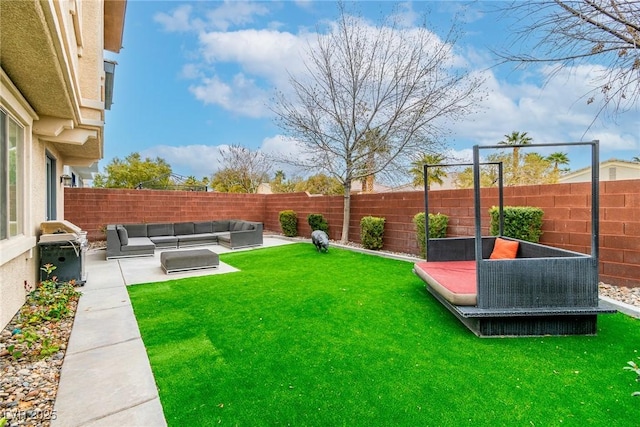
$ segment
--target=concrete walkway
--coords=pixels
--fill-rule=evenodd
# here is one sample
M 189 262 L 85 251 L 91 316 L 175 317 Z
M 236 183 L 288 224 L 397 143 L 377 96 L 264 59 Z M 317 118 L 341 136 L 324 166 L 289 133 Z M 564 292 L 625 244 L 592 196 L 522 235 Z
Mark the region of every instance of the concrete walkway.
M 218 268 L 165 275 L 160 266 L 160 250 L 152 257 L 140 257 L 106 261 L 105 250 L 87 252 L 85 267 L 87 274 L 87 282 L 83 288 L 62 369 L 58 392 L 54 408 L 57 418 L 51 423 L 53 427 L 137 426 L 152 427 L 166 425 L 154 378 L 126 288 L 128 285 L 210 274 L 221 274 L 237 271 L 232 267 L 223 263 Z M 607 298 L 606 303 L 632 316 L 640 317 L 640 310 Z M 275 237 L 265 237 L 263 246 L 275 246 L 302 241 L 298 239 L 287 240 Z M 415 258 L 362 250 L 358 251 L 411 261 Z M 218 254 L 230 251 L 219 245 L 205 246 Z
M 88 251 L 85 261 L 87 281 L 83 288 L 63 365 L 54 410 L 57 418 L 51 422 L 52 427 L 107 426 L 167 426 L 165 421 L 154 378 L 126 288 L 128 285 L 203 275 L 229 273 L 237 270 L 223 263 L 216 269 L 197 270 L 166 275 L 160 267 L 160 250 L 152 257 L 127 258 L 107 261 L 105 250 Z M 286 240 L 265 236 L 264 246 L 274 246 L 291 243 Z M 225 247 L 213 245 L 198 248 L 208 248 L 217 253 L 229 252 Z

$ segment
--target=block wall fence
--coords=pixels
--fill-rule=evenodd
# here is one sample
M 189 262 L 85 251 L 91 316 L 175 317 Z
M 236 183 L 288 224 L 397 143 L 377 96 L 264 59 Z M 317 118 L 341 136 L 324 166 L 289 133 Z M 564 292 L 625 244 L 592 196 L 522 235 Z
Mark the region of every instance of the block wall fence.
M 65 219 L 87 231 L 89 240 L 104 240 L 103 228 L 108 224 L 195 221 L 235 218 L 263 222 L 265 231 L 280 233 L 279 212 L 290 209 L 298 213 L 298 235 L 309 238 L 311 231 L 306 220 L 308 213 L 321 213 L 328 220 L 330 239 L 340 240 L 342 226 L 343 196 L 310 196 L 305 193 L 275 194 L 240 194 L 175 191 L 76 188 L 65 188 Z M 600 279 L 607 283 L 621 286 L 640 287 L 640 180 L 600 182 Z M 542 243 L 548 245 L 584 253 L 590 253 L 591 237 L 591 183 L 577 183 L 512 187 L 504 188 L 505 206 L 536 206 L 544 210 Z M 367 215 L 385 217 L 384 250 L 415 254 L 420 253 L 412 218 L 416 213 L 424 211 L 424 192 L 408 192 L 361 194 L 351 195 L 350 241 L 360 243 L 360 219 Z M 468 189 L 434 191 L 429 193 L 429 204 L 431 213 L 442 213 L 449 216 L 448 236 L 474 236 L 473 191 Z M 483 234 L 488 234 L 489 219 L 488 208 L 498 204 L 496 189 L 484 189 L 482 193 Z

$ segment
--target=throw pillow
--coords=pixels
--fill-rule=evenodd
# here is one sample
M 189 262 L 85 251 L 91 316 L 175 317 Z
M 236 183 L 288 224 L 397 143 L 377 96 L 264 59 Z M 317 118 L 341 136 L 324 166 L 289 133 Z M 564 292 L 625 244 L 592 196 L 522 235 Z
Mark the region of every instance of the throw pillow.
M 122 226 L 118 226 L 117 228 L 118 236 L 120 240 L 121 246 L 125 246 L 128 245 L 128 233 L 126 229 Z
M 493 250 L 490 256 L 490 259 L 515 259 L 517 251 L 519 246 L 519 242 L 496 238 Z

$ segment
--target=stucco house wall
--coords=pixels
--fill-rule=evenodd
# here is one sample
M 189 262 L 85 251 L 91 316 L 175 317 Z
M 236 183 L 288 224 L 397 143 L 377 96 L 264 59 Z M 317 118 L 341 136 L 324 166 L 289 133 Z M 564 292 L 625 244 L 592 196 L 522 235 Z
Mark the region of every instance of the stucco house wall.
M 599 182 L 610 181 L 635 180 L 640 179 L 640 163 L 614 159 L 611 159 L 600 163 L 599 174 Z M 559 178 L 559 183 L 569 183 L 590 182 L 591 178 L 591 168 L 587 167 L 570 173 Z
M 0 280 L 0 327 L 6 325 L 25 301 L 26 287 L 36 286 L 39 276 L 39 252 L 37 244 L 41 222 L 50 219 L 64 219 L 64 189 L 60 179 L 64 170 L 88 168 L 103 157 L 105 91 L 104 50 L 118 52 L 121 46 L 126 0 L 56 0 L 28 1 L 0 1 L 0 117 L 0 151 Z

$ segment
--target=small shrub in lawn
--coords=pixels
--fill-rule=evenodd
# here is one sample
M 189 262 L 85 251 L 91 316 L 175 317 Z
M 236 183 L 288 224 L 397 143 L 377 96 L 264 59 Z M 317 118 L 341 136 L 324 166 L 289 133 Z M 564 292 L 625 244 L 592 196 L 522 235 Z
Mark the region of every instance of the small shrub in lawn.
M 307 216 L 307 220 L 312 232 L 316 230 L 321 230 L 328 234 L 329 227 L 327 222 L 322 214 L 311 213 Z
M 636 381 L 640 382 L 640 366 L 636 363 L 633 361 L 629 361 L 628 364 L 630 366 L 625 366 L 623 369 L 631 371 L 635 373 L 637 377 L 636 376 Z M 635 391 L 637 392 L 632 393 L 633 396 L 640 396 L 640 391 Z
M 362 218 L 360 223 L 361 227 L 361 240 L 363 247 L 367 249 L 378 250 L 382 248 L 383 244 L 383 239 L 385 219 L 380 217 L 367 216 Z
M 445 238 L 448 225 L 449 216 L 440 213 L 434 214 L 429 213 L 429 238 Z M 426 231 L 425 222 L 425 212 L 419 212 L 413 217 L 413 221 L 416 227 L 416 235 L 421 255 L 424 259 L 426 257 L 425 250 Z
M 279 213 L 279 220 L 283 234 L 288 237 L 294 237 L 298 235 L 297 226 L 297 215 L 295 211 L 291 210 L 284 210 Z
M 506 206 L 504 209 L 504 225 L 503 236 L 510 237 L 531 242 L 538 243 L 542 232 L 542 218 L 544 213 L 542 209 L 534 207 L 522 206 Z M 495 236 L 499 234 L 499 209 L 496 205 L 489 209 L 489 213 L 491 218 L 490 227 L 490 233 Z

